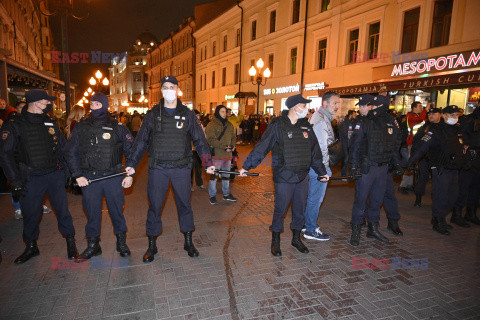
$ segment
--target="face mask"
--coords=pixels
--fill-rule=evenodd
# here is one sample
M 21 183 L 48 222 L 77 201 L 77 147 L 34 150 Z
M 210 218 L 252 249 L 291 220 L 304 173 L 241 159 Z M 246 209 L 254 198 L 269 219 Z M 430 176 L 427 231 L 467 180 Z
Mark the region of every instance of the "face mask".
M 454 118 L 448 118 L 445 122 L 450 125 L 455 125 L 458 121 L 458 119 Z
M 162 93 L 165 100 L 170 103 L 171 102 L 172 102 L 177 98 L 177 94 L 176 90 L 172 90 L 168 89 L 166 90 L 162 90 Z
M 304 109 L 303 112 L 299 113 L 296 111 L 295 111 L 298 116 L 300 119 L 305 118 L 308 112 L 308 109 Z

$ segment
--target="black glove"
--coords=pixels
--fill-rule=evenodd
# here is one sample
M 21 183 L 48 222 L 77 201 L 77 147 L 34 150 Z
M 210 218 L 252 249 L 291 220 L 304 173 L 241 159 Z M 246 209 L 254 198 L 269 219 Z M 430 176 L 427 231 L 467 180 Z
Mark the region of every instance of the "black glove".
M 358 174 L 358 169 L 356 168 L 351 168 L 350 171 L 350 179 L 355 180 L 356 180 L 360 177 L 358 177 L 359 172 Z
M 396 175 L 400 176 L 404 174 L 405 170 L 399 165 L 395 165 L 394 168 L 393 173 Z
M 21 184 L 17 184 L 19 185 L 14 185 L 12 191 L 12 197 L 15 202 L 17 202 L 23 197 L 26 195 L 27 190 L 25 186 Z

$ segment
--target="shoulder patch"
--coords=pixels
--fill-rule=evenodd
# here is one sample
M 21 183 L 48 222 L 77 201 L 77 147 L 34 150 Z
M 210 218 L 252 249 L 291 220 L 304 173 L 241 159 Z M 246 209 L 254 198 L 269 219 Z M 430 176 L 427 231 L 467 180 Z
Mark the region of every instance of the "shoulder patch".
M 431 135 L 429 135 L 428 133 L 424 135 L 421 140 L 425 142 L 427 142 L 431 139 Z
M 120 126 L 124 124 L 120 122 L 118 122 L 118 126 L 119 124 Z
M 360 124 L 358 124 L 355 126 L 355 130 L 359 130 L 360 128 Z
M 126 135 L 126 139 L 130 142 L 132 142 L 134 139 L 132 135 L 132 134 L 129 133 Z
M 1 138 L 2 140 L 6 140 L 8 137 L 10 133 L 9 131 L 2 131 L 1 136 Z

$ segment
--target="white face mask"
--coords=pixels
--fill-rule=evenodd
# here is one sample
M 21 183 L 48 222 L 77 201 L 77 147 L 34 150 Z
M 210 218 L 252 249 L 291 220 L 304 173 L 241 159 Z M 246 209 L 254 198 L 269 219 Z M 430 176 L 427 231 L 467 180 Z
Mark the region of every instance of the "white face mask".
M 448 118 L 445 122 L 450 125 L 455 125 L 458 121 L 458 119 L 454 118 Z
M 308 113 L 308 109 L 304 109 L 303 112 L 299 113 L 300 112 L 295 111 L 298 116 L 300 119 L 305 118 Z
M 162 90 L 162 93 L 165 100 L 170 103 L 174 101 L 177 97 L 177 93 L 176 90 L 175 90 L 165 89 L 167 90 Z

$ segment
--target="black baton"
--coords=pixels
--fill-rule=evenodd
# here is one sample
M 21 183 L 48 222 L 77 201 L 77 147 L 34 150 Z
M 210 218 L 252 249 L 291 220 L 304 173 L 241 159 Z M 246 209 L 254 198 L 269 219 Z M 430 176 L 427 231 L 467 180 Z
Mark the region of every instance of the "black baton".
M 215 174 L 227 174 L 240 175 L 240 172 L 236 171 L 219 170 L 216 169 L 215 172 Z M 246 172 L 244 173 L 248 176 L 259 176 L 259 173 L 252 173 Z
M 119 176 L 126 174 L 126 171 L 125 171 L 118 173 L 102 177 L 94 179 L 87 179 L 87 180 L 89 184 L 100 181 L 108 179 Z M 78 183 L 75 181 L 73 184 L 74 187 L 78 187 Z
M 356 180 L 351 178 L 353 177 L 349 176 L 344 176 L 342 177 L 331 177 L 330 176 L 329 181 L 344 180 Z M 363 175 L 358 174 L 355 177 L 359 178 Z M 321 180 L 322 178 L 322 176 L 320 176 L 316 178 L 318 179 L 316 180 Z

